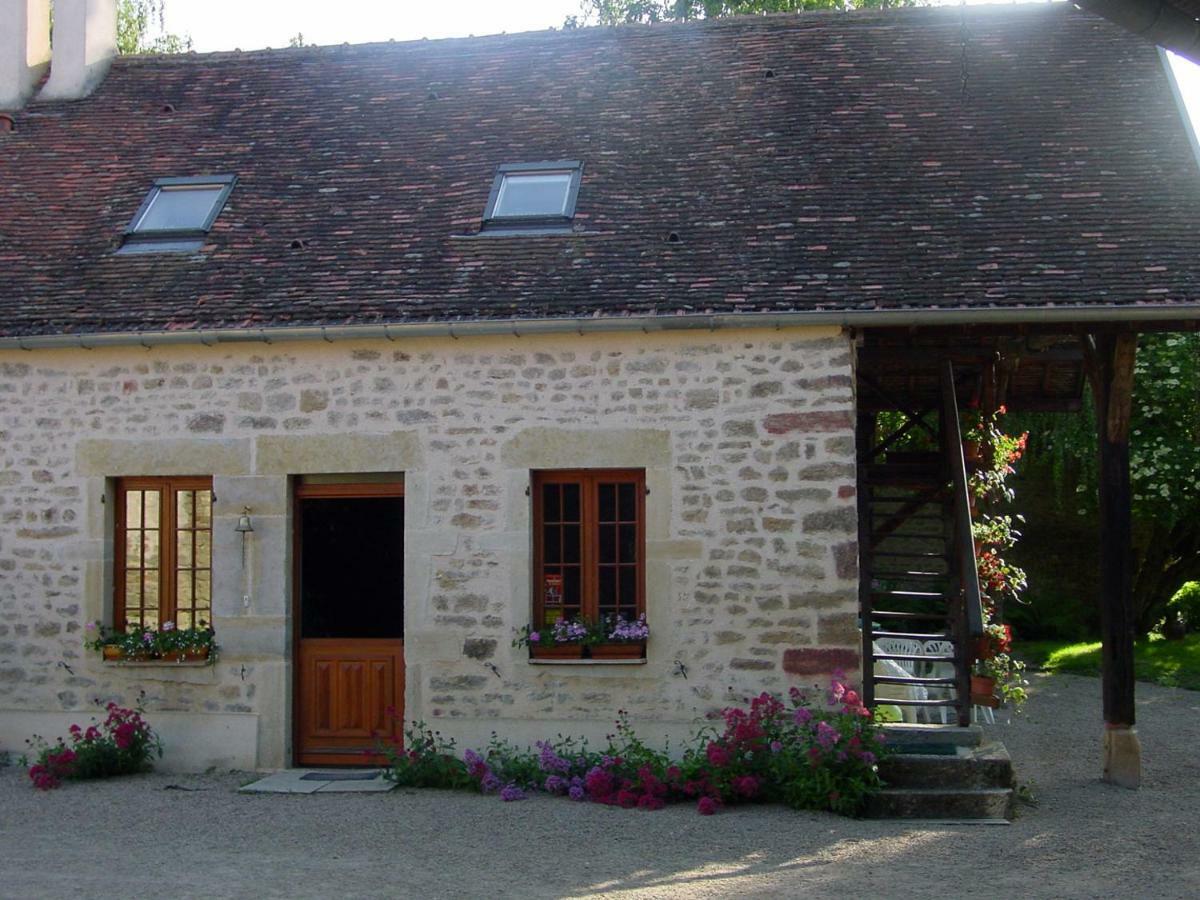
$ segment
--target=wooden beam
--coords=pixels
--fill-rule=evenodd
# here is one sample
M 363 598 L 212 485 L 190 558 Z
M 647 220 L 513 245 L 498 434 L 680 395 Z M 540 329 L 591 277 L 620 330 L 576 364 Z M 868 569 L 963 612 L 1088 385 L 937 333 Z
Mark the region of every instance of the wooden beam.
M 1100 568 L 1100 603 L 1102 640 L 1102 691 L 1105 726 L 1104 743 L 1104 780 L 1127 787 L 1138 788 L 1141 776 L 1140 749 L 1135 727 L 1133 648 L 1134 624 L 1132 597 L 1131 494 L 1129 464 L 1129 428 L 1132 410 L 1136 333 L 1084 335 L 1082 342 L 1094 399 L 1099 455 Z

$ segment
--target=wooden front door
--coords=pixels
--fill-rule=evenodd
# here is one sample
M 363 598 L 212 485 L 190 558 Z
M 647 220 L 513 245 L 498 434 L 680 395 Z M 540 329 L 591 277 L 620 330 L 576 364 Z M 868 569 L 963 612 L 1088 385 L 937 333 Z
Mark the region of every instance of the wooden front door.
M 376 764 L 384 760 L 377 752 L 380 741 L 398 739 L 402 733 L 404 690 L 403 624 L 403 485 L 398 483 L 320 484 L 300 483 L 296 491 L 296 657 L 295 762 L 300 765 Z

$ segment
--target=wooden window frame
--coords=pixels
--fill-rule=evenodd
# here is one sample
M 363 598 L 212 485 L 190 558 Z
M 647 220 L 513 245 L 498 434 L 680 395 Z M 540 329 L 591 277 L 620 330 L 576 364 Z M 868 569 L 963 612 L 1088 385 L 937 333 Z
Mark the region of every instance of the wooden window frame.
M 635 484 L 637 557 L 635 570 L 636 616 L 646 612 L 645 570 L 646 564 L 645 469 L 549 469 L 531 471 L 531 486 L 533 542 L 533 622 L 540 627 L 545 621 L 544 595 L 541 587 L 544 583 L 544 512 L 543 487 L 548 484 L 579 484 L 581 509 L 580 519 L 582 536 L 580 589 L 581 597 L 580 615 L 589 621 L 596 621 L 599 616 L 599 579 L 600 535 L 598 485 L 602 483 L 631 483 Z
M 167 622 L 177 623 L 177 536 L 178 532 L 177 495 L 184 491 L 213 490 L 211 476 L 180 476 L 176 477 L 125 477 L 116 480 L 115 522 L 113 555 L 114 561 L 113 623 L 116 631 L 124 631 L 127 626 L 126 583 L 127 570 L 126 551 L 126 493 L 130 491 L 161 491 L 159 516 L 158 631 Z M 208 570 L 210 574 L 209 618 L 208 626 L 212 628 L 212 582 L 215 521 L 210 510 L 209 522 L 210 554 Z M 193 627 L 199 627 L 198 622 L 193 622 Z

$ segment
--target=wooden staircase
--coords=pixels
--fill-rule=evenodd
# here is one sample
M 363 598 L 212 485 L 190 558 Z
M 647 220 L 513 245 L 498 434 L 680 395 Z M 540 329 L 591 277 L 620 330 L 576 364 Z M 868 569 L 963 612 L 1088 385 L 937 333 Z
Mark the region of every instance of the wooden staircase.
M 867 706 L 890 705 L 907 709 L 918 722 L 965 726 L 970 722 L 969 671 L 971 638 L 982 632 L 982 617 L 953 368 L 947 361 L 943 373 L 943 394 L 939 407 L 913 410 L 896 403 L 904 423 L 888 434 L 879 435 L 873 416 L 863 416 L 859 424 L 859 535 L 863 564 L 860 576 L 860 606 L 863 632 L 864 696 Z M 896 449 L 905 445 L 924 444 L 926 449 Z

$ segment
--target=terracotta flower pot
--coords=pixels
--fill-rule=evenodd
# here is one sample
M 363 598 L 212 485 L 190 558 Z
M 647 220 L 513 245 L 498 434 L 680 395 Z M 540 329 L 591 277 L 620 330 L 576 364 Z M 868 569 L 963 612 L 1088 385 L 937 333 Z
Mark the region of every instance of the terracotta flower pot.
M 564 644 L 535 645 L 530 648 L 532 657 L 536 659 L 581 659 L 583 654 L 583 645 L 576 643 L 562 643 Z
M 973 705 L 993 707 L 999 706 L 999 701 L 995 694 L 995 679 L 989 676 L 971 675 L 970 682 L 971 701 Z
M 119 645 L 105 645 L 102 649 L 102 655 L 104 660 L 119 660 L 125 657 L 124 651 Z
M 592 659 L 639 659 L 643 657 L 645 648 L 642 642 L 624 642 L 622 643 L 609 643 L 597 645 L 590 648 L 590 654 Z
M 176 662 L 182 659 L 182 651 L 173 650 L 171 651 L 166 651 L 162 653 L 160 658 L 164 661 L 172 662 Z
M 963 446 L 964 458 L 969 463 L 978 463 L 982 457 L 982 444 L 977 441 L 964 441 Z
M 210 653 L 209 648 L 201 648 L 199 649 L 191 649 L 180 651 L 179 658 L 184 661 L 201 661 L 209 659 Z

